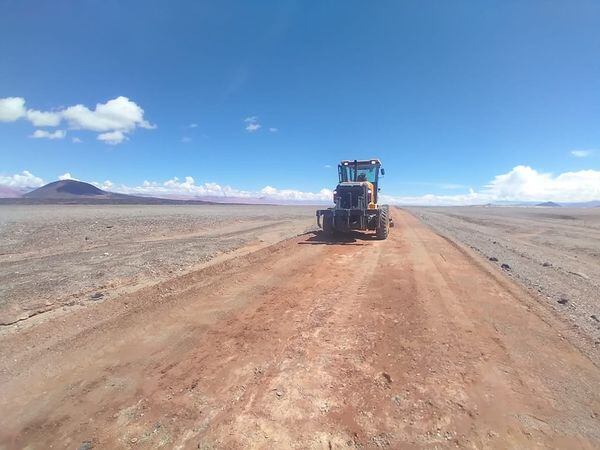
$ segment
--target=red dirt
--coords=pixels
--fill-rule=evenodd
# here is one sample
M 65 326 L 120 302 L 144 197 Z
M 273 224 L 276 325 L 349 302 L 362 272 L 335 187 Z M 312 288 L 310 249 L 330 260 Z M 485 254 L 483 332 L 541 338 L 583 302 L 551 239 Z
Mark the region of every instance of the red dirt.
M 97 448 L 260 448 L 425 447 L 444 446 L 509 448 L 522 447 L 597 448 L 600 444 L 600 369 L 568 341 L 570 330 L 532 296 L 470 253 L 433 233 L 410 214 L 394 210 L 395 227 L 386 241 L 359 239 L 342 243 L 323 242 L 316 236 L 304 236 L 123 296 L 0 338 L 1 367 L 0 384 L 0 448 L 76 448 L 85 442 Z

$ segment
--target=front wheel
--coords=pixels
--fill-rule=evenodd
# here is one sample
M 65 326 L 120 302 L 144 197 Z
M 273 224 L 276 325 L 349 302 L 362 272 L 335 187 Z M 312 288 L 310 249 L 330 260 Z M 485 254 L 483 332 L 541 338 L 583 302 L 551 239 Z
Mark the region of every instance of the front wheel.
M 322 226 L 324 235 L 328 236 L 330 237 L 334 235 L 333 216 L 331 215 L 324 215 L 323 218 L 323 224 Z
M 389 208 L 387 205 L 383 205 L 380 209 L 379 222 L 378 226 L 376 230 L 376 235 L 378 239 L 383 240 L 387 239 L 389 232 L 390 217 L 389 216 Z

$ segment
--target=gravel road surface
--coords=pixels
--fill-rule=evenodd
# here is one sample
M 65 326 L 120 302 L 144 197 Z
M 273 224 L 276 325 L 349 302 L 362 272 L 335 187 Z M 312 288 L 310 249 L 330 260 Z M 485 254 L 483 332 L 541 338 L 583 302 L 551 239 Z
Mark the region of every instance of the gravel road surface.
M 598 448 L 600 444 L 600 370 L 595 362 L 573 345 L 574 331 L 527 291 L 472 251 L 439 236 L 408 212 L 394 210 L 395 224 L 387 241 L 376 241 L 359 235 L 341 242 L 325 240 L 315 233 L 301 236 L 122 295 L 118 301 L 99 302 L 0 338 L 0 398 L 0 448 L 346 448 L 351 447 L 428 448 L 451 447 L 486 448 Z
M 590 351 L 595 357 L 600 358 L 600 208 L 512 207 L 449 207 L 411 209 L 421 220 L 446 237 L 469 246 L 506 274 L 537 294 L 548 307 L 567 320 L 579 331 L 582 346 Z

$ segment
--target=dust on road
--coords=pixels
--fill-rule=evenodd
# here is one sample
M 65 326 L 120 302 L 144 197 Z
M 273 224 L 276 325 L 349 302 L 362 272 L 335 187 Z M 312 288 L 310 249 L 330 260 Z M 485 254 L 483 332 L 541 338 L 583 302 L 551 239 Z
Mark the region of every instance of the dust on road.
M 569 342 L 570 330 L 526 292 L 467 251 L 438 236 L 406 212 L 394 211 L 395 226 L 386 242 L 356 238 L 343 242 L 325 242 L 316 235 L 307 235 L 125 295 L 119 301 L 105 302 L 2 338 L 1 359 L 0 406 L 3 412 L 0 441 L 7 448 L 49 448 L 76 448 L 82 444 L 104 448 L 244 448 L 301 448 L 465 446 L 508 448 L 540 446 L 593 448 L 600 446 L 600 372 L 597 366 Z

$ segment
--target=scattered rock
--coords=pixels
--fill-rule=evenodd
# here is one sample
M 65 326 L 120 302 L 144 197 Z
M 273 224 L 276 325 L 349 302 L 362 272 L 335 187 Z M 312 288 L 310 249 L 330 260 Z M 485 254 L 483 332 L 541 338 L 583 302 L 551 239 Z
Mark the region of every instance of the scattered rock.
M 511 269 L 509 265 L 505 263 L 504 262 L 501 266 L 501 268 L 505 270 L 509 270 Z
M 590 279 L 589 276 L 585 274 L 580 272 L 568 271 L 568 273 L 572 274 L 585 279 L 588 280 Z
M 498 260 L 499 259 L 493 256 L 488 258 L 490 259 L 489 260 L 493 262 L 497 262 Z
M 81 445 L 79 446 L 77 450 L 90 450 L 94 447 L 92 442 L 90 441 L 83 441 Z
M 85 236 L 84 240 L 85 238 L 85 241 L 87 241 L 91 239 L 87 236 Z
M 552 264 L 548 262 L 545 262 L 541 265 L 544 267 L 551 267 L 552 265 Z
M 596 315 L 592 314 L 590 317 L 597 322 L 600 322 L 600 320 Z
M 107 229 L 113 228 L 113 225 L 107 225 L 106 228 L 109 228 Z
M 130 443 L 134 444 L 138 442 L 138 438 L 137 437 L 133 437 L 130 439 Z
M 98 300 L 104 297 L 104 293 L 100 292 L 95 292 L 90 298 L 93 300 Z
M 389 436 L 385 433 L 379 433 L 381 434 L 372 437 L 371 439 L 373 443 L 376 447 L 383 448 L 388 447 L 392 444 L 391 443 Z
M 384 372 L 382 372 L 382 376 L 388 384 L 390 384 L 392 383 L 392 379 L 390 375 L 388 373 Z
M 568 301 L 568 299 L 564 297 L 562 297 L 557 301 L 559 304 L 563 304 L 563 305 L 567 303 Z

